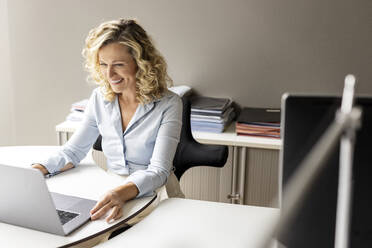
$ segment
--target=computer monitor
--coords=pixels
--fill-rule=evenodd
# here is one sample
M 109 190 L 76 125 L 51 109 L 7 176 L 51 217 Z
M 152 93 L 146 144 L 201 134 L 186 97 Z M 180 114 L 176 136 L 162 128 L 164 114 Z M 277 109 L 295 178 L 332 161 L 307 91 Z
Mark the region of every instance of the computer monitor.
M 295 248 L 334 247 L 338 180 L 339 158 L 339 144 L 327 162 L 324 168 L 312 184 L 294 215 L 292 220 L 285 230 L 281 230 L 277 239 L 284 247 Z M 279 181 L 282 190 L 302 160 L 334 119 L 336 110 L 340 107 L 341 97 L 286 95 L 283 99 L 282 107 L 283 111 L 282 122 L 282 128 L 283 148 L 281 152 L 280 165 L 281 171 Z M 357 132 L 353 162 L 353 186 L 349 240 L 349 247 L 372 247 L 372 97 L 358 97 L 354 104 L 361 107 L 363 111 L 362 118 L 362 128 Z M 282 200 L 281 205 L 283 209 L 287 206 Z

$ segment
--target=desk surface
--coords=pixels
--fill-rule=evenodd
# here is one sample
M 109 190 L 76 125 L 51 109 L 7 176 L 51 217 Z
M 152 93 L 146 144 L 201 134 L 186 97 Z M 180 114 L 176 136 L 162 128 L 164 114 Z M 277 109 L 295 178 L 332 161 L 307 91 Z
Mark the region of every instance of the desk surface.
M 281 146 L 281 140 L 272 138 L 261 137 L 245 136 L 237 135 L 235 131 L 235 121 L 222 133 L 196 132 L 192 132 L 193 136 L 198 142 L 206 144 L 226 145 L 231 146 L 237 146 L 254 148 L 269 149 L 279 150 Z M 73 132 L 80 126 L 80 122 L 66 121 L 61 123 L 56 126 L 56 132 Z
M 126 222 L 144 209 L 154 200 L 156 196 L 137 199 L 128 202 L 123 209 L 123 217 L 116 221 L 109 224 L 102 218 L 100 220 L 90 221 L 69 235 L 65 237 L 7 224 L 0 222 L 0 247 L 54 247 L 81 242 L 82 240 L 86 240 L 108 231 Z M 94 164 L 90 154 L 77 167 L 48 179 L 46 179 L 47 184 L 50 191 L 97 200 L 109 190 L 123 183 L 123 177 L 111 173 L 107 173 Z M 0 163 L 17 166 L 27 167 L 32 163 L 48 157 L 52 153 L 56 151 L 59 147 L 50 146 L 48 147 L 22 146 L 24 147 L 0 147 Z M 99 179 L 99 184 L 96 183 Z
M 173 198 L 162 201 L 156 209 L 142 221 L 123 233 L 106 242 L 99 245 L 100 248 L 139 247 L 164 248 L 184 247 L 201 248 L 211 247 L 215 248 L 220 247 L 232 247 L 236 248 L 245 247 L 250 247 L 255 248 L 260 247 L 267 237 L 268 232 L 279 217 L 279 210 L 274 208 L 259 207 L 239 205 L 184 199 Z

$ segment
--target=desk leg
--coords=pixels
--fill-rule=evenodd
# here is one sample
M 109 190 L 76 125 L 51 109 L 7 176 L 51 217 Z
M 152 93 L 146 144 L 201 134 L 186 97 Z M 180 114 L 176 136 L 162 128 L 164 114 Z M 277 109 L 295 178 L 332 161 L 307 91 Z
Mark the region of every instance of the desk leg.
M 235 204 L 238 199 L 239 201 L 239 196 L 236 191 L 237 187 L 238 177 L 238 154 L 239 156 L 238 149 L 239 151 L 238 147 L 234 146 L 232 148 L 232 181 L 231 194 L 227 196 L 230 200 L 231 198 L 231 203 Z
M 233 146 L 232 153 L 233 160 L 232 161 L 232 190 L 230 195 L 228 195 L 228 198 L 231 199 L 231 203 L 236 204 L 238 203 L 242 205 L 244 204 L 245 186 L 245 172 L 246 164 L 247 148 L 245 147 L 239 147 Z M 239 179 L 238 177 L 239 174 Z
M 239 198 L 239 202 L 242 206 L 244 204 L 245 188 L 245 179 L 246 175 L 245 174 L 246 164 L 247 148 L 245 147 L 239 147 L 240 152 L 239 153 L 240 157 L 239 166 L 239 172 L 240 176 L 239 181 L 239 193 L 238 191 Z
M 57 141 L 59 146 L 63 145 L 62 144 L 61 137 L 61 132 L 58 131 L 57 134 Z

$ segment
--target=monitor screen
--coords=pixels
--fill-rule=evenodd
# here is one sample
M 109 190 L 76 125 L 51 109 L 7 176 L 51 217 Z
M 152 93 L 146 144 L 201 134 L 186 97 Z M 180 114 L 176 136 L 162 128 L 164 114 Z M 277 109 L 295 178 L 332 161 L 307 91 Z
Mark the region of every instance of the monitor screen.
M 285 247 L 301 248 L 326 247 L 334 247 L 338 180 L 339 156 L 339 144 L 326 163 L 324 168 L 304 195 L 304 199 L 295 213 L 288 227 L 280 232 L 278 239 Z M 281 157 L 281 186 L 284 187 L 302 160 L 334 119 L 336 110 L 340 107 L 341 97 L 321 97 L 288 95 L 283 102 L 283 124 L 282 128 L 283 147 Z M 357 133 L 355 146 L 353 166 L 353 185 L 349 247 L 372 247 L 372 144 L 371 140 L 372 134 L 372 98 L 362 97 L 356 99 L 355 105 L 360 106 L 363 112 L 362 117 L 362 127 Z M 286 203 L 281 201 L 281 207 L 285 209 Z

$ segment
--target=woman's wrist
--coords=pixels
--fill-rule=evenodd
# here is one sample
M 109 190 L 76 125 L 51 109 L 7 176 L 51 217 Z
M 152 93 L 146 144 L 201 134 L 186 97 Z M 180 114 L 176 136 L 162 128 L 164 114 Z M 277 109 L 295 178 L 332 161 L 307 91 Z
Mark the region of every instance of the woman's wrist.
M 136 197 L 139 193 L 139 191 L 137 187 L 134 183 L 130 182 L 129 183 L 117 187 L 113 190 L 119 197 L 123 203 Z

